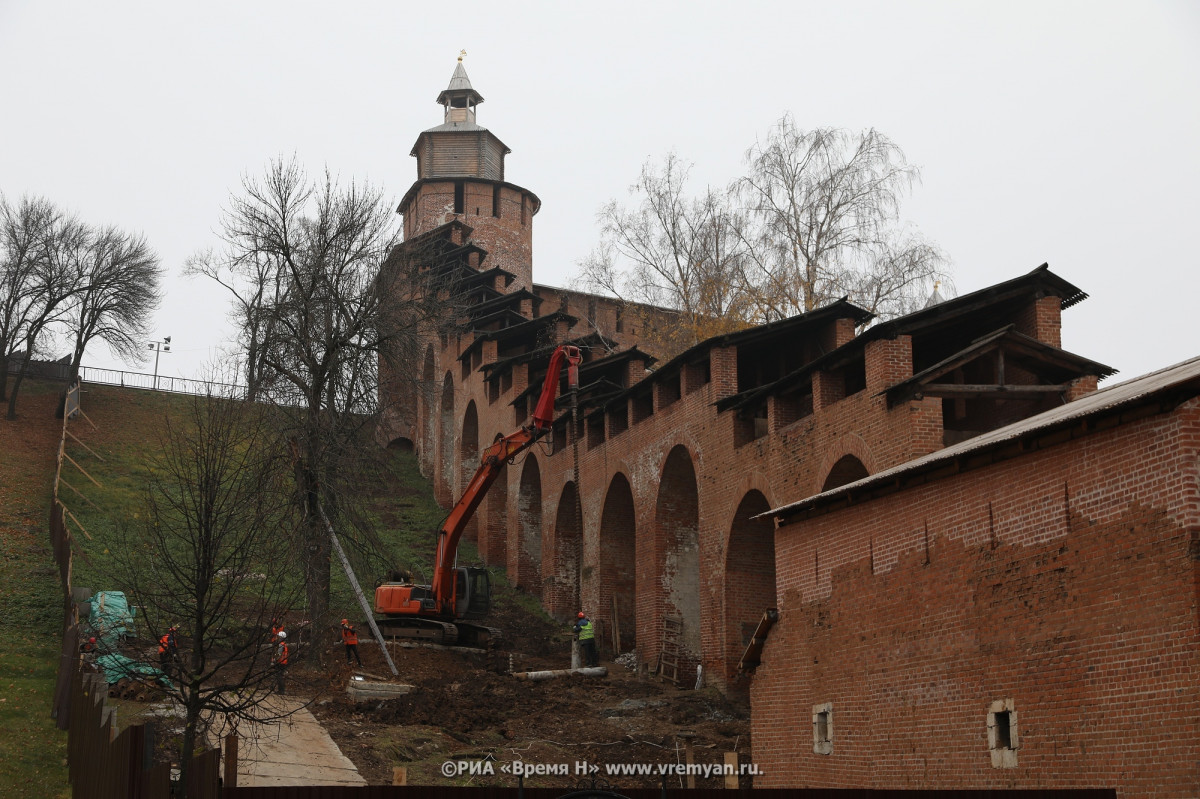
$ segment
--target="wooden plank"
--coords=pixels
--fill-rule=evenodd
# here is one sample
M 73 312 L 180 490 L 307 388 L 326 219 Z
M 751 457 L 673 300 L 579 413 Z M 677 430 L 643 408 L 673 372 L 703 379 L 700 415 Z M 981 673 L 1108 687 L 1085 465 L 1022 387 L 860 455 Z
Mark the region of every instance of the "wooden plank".
M 724 764 L 726 773 L 724 775 L 724 789 L 739 789 L 739 778 L 738 774 L 739 764 L 739 757 L 737 752 L 726 752 L 724 755 Z
M 621 654 L 621 643 L 617 600 L 615 592 L 612 597 L 612 603 L 613 635 L 614 645 L 613 649 L 615 657 Z
M 89 540 L 94 540 L 79 521 L 60 500 L 59 504 L 67 515 L 71 518 Z
M 392 786 L 407 786 L 407 767 L 403 766 L 393 766 L 393 777 Z
M 65 430 L 64 432 L 91 454 L 101 461 L 105 461 L 105 459 L 89 447 L 68 430 Z
M 98 426 L 83 412 L 81 406 L 78 410 L 79 414 L 96 430 L 98 431 Z
M 100 510 L 100 508 L 85 495 L 64 480 L 60 478 L 59 483 L 67 487 L 96 510 Z
M 237 788 L 238 739 L 236 734 L 230 733 L 225 738 L 224 765 L 224 780 L 223 784 L 225 788 Z
M 97 481 L 72 458 L 64 452 L 63 457 L 70 462 L 92 482 L 98 487 L 102 487 L 102 485 Z
M 1062 393 L 1070 387 L 1066 384 L 1046 385 L 997 385 L 975 384 L 928 384 L 919 388 L 917 393 L 932 397 L 979 398 L 989 397 L 996 398 L 1037 398 L 1049 394 Z

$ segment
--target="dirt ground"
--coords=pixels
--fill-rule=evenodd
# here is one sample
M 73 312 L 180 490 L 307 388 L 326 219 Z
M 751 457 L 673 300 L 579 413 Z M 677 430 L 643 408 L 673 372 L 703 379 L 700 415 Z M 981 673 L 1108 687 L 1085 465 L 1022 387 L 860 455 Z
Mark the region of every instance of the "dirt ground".
M 355 672 L 345 665 L 340 646 L 326 651 L 330 670 L 307 668 L 294 674 L 317 697 L 311 709 L 370 785 L 392 784 L 394 766 L 406 766 L 409 784 L 517 785 L 517 778 L 500 770 L 503 764 L 567 764 L 569 773 L 527 776 L 526 786 L 567 787 L 596 784 L 622 788 L 661 786 L 662 775 L 609 775 L 608 764 L 648 764 L 652 767 L 686 762 L 684 731 L 693 732 L 694 763 L 722 764 L 726 752 L 738 751 L 740 763 L 749 763 L 749 708 L 730 701 L 714 689 L 682 690 L 651 675 L 640 678 L 634 671 L 601 658 L 609 673 L 605 679 L 570 676 L 535 683 L 486 670 L 484 658 L 450 650 L 426 648 L 392 648 L 402 682 L 416 686 L 416 692 L 391 700 L 353 703 L 343 689 Z M 506 631 L 505 651 L 513 653 L 518 671 L 566 668 L 569 664 L 570 638 L 567 630 L 511 609 L 487 620 Z M 442 771 L 447 760 L 484 761 L 491 758 L 493 773 L 445 777 Z M 381 677 L 389 673 L 376 644 L 360 643 L 365 671 Z M 696 787 L 723 787 L 722 776 L 696 776 Z M 589 776 L 574 766 L 579 760 L 600 768 Z M 680 778 L 672 775 L 668 784 L 680 786 Z

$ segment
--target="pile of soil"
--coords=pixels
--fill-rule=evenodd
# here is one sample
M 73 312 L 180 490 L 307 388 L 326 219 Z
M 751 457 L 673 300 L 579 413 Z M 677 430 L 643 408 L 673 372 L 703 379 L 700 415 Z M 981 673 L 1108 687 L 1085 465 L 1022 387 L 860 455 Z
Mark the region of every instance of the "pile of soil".
M 420 647 L 392 649 L 400 677 L 389 680 L 414 685 L 415 692 L 387 701 L 353 702 L 343 689 L 356 672 L 383 679 L 389 671 L 374 643 L 359 643 L 365 667 L 353 670 L 342 662 L 340 648 L 330 648 L 327 661 L 339 664 L 330 671 L 309 673 L 310 689 L 323 689 L 312 711 L 370 784 L 392 784 L 394 766 L 406 766 L 409 784 L 517 785 L 517 778 L 499 768 L 513 762 L 568 765 L 568 773 L 525 777 L 525 786 L 563 788 L 596 785 L 624 788 L 662 786 L 664 777 L 657 773 L 618 776 L 607 773 L 608 764 L 647 764 L 652 768 L 685 762 L 686 734 L 693 734 L 694 763 L 722 764 L 726 752 L 738 752 L 741 763 L 749 763 L 749 708 L 711 689 L 681 690 L 652 676 L 640 676 L 621 665 L 603 661 L 609 672 L 605 679 L 572 675 L 535 683 L 487 670 L 485 658 L 458 651 Z M 569 666 L 569 633 L 517 608 L 503 613 L 505 636 L 519 670 L 560 669 Z M 444 777 L 443 763 L 454 760 L 493 761 L 491 773 Z M 695 777 L 696 787 L 724 787 L 723 776 Z M 591 775 L 576 773 L 575 763 L 582 760 L 600 769 Z M 666 784 L 680 788 L 687 781 L 672 775 Z

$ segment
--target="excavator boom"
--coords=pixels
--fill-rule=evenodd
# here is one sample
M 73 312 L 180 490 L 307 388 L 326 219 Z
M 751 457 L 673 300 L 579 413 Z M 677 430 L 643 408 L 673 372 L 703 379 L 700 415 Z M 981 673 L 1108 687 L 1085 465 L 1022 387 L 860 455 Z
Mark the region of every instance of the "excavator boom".
M 551 357 L 541 393 L 530 424 L 496 441 L 481 454 L 480 465 L 439 529 L 432 584 L 427 588 L 410 585 L 381 585 L 376 592 L 376 611 L 391 616 L 411 616 L 449 620 L 467 617 L 475 603 L 470 599 L 477 591 L 468 584 L 470 577 L 459 573 L 482 571 L 455 569 L 457 549 L 464 529 L 505 464 L 525 451 L 550 430 L 553 422 L 555 400 L 564 364 L 568 371 L 568 391 L 578 387 L 578 366 L 582 359 L 579 349 L 567 344 L 556 348 Z M 488 591 L 485 573 L 482 591 Z

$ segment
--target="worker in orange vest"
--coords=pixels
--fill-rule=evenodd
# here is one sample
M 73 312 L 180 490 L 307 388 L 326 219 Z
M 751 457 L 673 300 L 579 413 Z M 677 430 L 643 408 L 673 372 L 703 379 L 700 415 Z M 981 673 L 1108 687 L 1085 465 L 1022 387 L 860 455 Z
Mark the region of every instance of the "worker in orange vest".
M 286 694 L 285 686 L 286 670 L 288 665 L 289 651 L 288 645 L 286 641 L 287 636 L 286 632 L 281 630 L 276 634 L 276 648 L 273 657 L 273 663 L 276 671 L 277 685 L 277 693 L 282 694 Z
M 347 619 L 343 619 L 341 626 L 342 639 L 345 646 L 347 664 L 349 664 L 352 652 L 359 666 L 363 665 L 359 654 L 357 648 L 358 641 L 355 627 L 349 623 Z
M 178 628 L 173 624 L 164 635 L 160 637 L 158 652 L 161 666 L 165 670 L 170 663 L 176 660 L 177 656 L 177 646 L 176 635 Z

